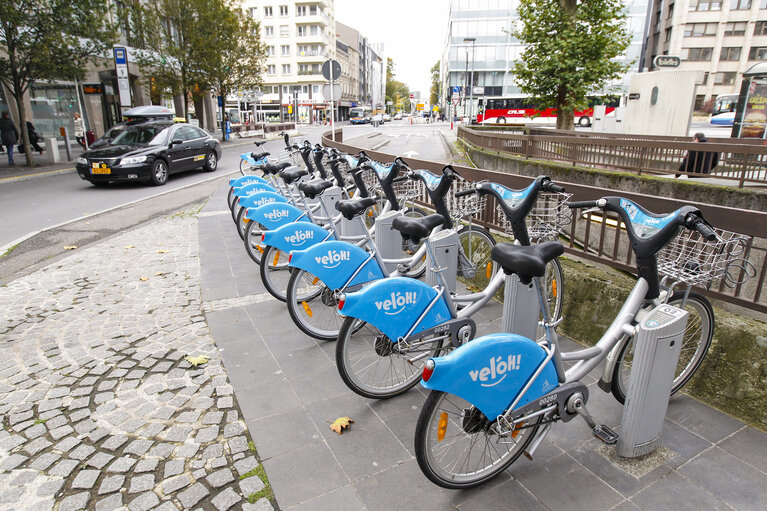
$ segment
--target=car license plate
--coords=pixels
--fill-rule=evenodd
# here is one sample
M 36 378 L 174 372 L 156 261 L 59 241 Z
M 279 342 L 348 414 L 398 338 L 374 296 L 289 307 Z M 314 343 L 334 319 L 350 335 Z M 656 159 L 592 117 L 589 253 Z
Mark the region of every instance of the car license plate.
M 91 173 L 94 174 L 111 174 L 111 169 L 106 166 L 106 164 L 102 163 L 101 164 L 97 163 L 93 163 L 92 166 Z

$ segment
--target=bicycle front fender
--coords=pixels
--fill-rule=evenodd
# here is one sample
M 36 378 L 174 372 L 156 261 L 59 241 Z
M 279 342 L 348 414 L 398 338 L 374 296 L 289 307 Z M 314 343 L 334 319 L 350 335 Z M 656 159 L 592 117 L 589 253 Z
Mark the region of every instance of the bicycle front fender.
M 277 192 L 272 186 L 264 183 L 250 183 L 250 184 L 240 187 L 233 189 L 233 195 L 238 198 L 251 196 L 257 193 L 264 192 Z
M 252 175 L 247 176 L 241 176 L 237 178 L 233 178 L 229 180 L 229 184 L 230 188 L 240 188 L 247 185 L 255 183 L 259 183 L 269 185 L 268 181 L 261 177 Z
M 394 277 L 379 280 L 357 292 L 347 293 L 341 312 L 344 316 L 352 317 L 363 320 L 377 328 L 394 342 L 403 337 L 415 326 L 414 333 L 420 332 L 450 320 L 451 316 L 444 297 L 440 297 L 419 323 L 418 320 L 431 303 L 437 296 L 437 290 L 425 283 L 412 278 Z
M 304 212 L 292 205 L 284 202 L 273 202 L 253 208 L 248 208 L 245 214 L 246 218 L 257 222 L 264 226 L 267 230 L 272 230 L 286 224 L 298 221 L 309 222 Z
M 346 242 L 333 240 L 317 244 L 305 250 L 292 252 L 289 266 L 298 268 L 308 272 L 318 278 L 330 289 L 340 289 L 345 286 L 351 286 L 385 278 L 375 258 L 369 259 L 370 254 L 361 248 Z
M 274 247 L 285 252 L 290 252 L 296 250 L 303 250 L 308 248 L 327 239 L 330 233 L 324 228 L 312 223 L 304 222 L 293 222 L 279 227 L 274 230 L 266 231 L 264 234 L 263 245 L 275 246 Z
M 491 421 L 506 411 L 548 356 L 543 348 L 533 341 L 517 334 L 496 333 L 480 337 L 463 345 L 444 356 L 431 358 L 435 365 L 431 376 L 420 383 L 427 389 L 443 391 L 461 397 L 475 406 Z M 539 398 L 559 386 L 553 360 L 550 359 L 514 408 L 518 408 Z
M 284 196 L 272 191 L 261 191 L 248 196 L 240 198 L 238 204 L 244 208 L 256 208 L 265 204 L 276 203 L 287 203 L 288 201 Z
M 252 157 L 250 153 L 241 153 L 241 159 L 248 162 L 248 163 L 252 165 L 256 165 L 257 164 L 256 160 Z

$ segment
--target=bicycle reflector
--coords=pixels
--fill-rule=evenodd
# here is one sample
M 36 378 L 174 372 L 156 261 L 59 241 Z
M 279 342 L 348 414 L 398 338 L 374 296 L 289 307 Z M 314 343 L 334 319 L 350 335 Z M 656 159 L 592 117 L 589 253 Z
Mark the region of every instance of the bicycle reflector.
M 289 254 L 288 260 L 289 264 L 292 260 L 293 255 L 293 251 L 292 250 Z
M 261 240 L 262 243 L 265 242 L 265 233 L 266 232 L 262 233 Z
M 342 310 L 345 304 L 346 297 L 343 293 L 339 295 L 338 300 L 338 309 L 339 311 Z
M 422 375 L 422 380 L 428 382 L 431 377 L 435 367 L 435 362 L 431 358 L 425 363 Z

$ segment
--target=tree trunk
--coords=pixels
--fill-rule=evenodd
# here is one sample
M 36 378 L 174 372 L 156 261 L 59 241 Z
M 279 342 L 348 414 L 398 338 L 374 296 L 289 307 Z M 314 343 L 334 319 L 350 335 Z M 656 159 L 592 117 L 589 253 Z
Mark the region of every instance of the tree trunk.
M 28 130 L 26 128 L 26 112 L 23 100 L 23 94 L 17 84 L 14 84 L 14 90 L 13 94 L 16 101 L 17 108 L 19 115 L 19 133 L 25 152 L 26 165 L 32 167 L 36 164 L 32 154 L 29 142 Z

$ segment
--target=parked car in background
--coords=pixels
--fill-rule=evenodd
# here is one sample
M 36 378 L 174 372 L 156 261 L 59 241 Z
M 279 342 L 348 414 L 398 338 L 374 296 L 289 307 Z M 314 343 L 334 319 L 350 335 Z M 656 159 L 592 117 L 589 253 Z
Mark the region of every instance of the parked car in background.
M 403 113 L 401 112 L 397 112 L 394 117 L 394 120 L 401 120 L 403 117 Z
M 386 122 L 390 122 L 392 120 L 390 115 L 388 114 L 383 114 L 383 121 Z
M 220 143 L 203 130 L 185 123 L 180 124 L 168 119 L 155 119 L 127 125 L 124 130 L 107 144 L 88 151 L 78 157 L 76 167 L 79 177 L 97 186 L 119 181 L 144 181 L 154 185 L 162 185 L 166 183 L 170 174 L 198 168 L 211 172 L 216 170 L 222 151 Z

